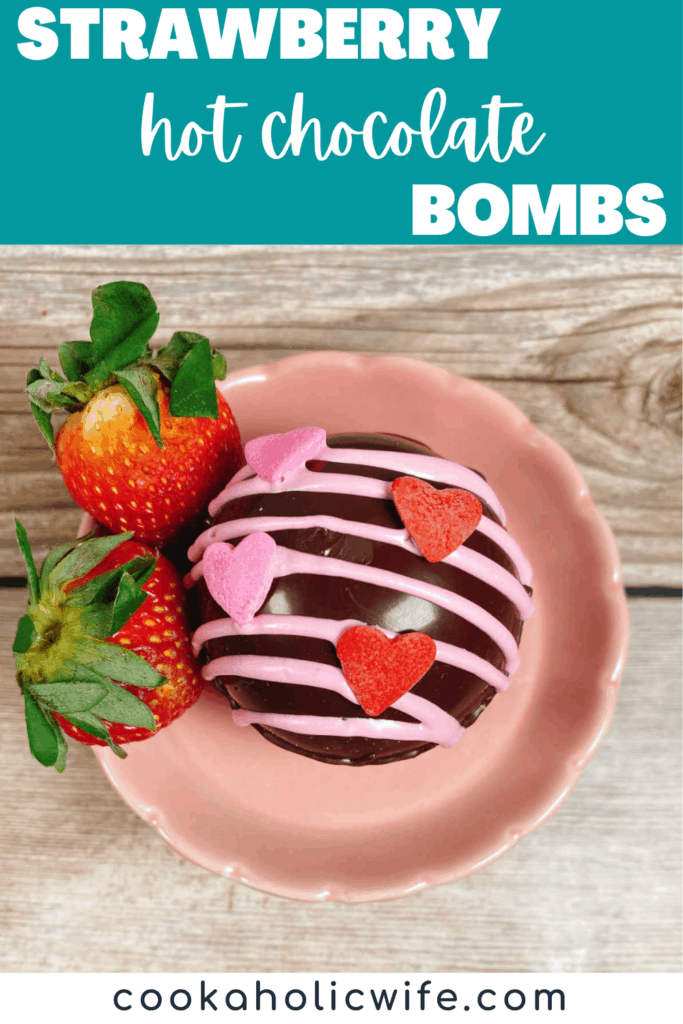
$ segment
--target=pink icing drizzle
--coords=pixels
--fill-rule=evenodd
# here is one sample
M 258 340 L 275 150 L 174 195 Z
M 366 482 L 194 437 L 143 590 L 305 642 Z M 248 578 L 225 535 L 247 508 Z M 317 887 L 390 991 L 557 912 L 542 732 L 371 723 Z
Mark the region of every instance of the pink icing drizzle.
M 332 449 L 325 446 L 316 458 L 323 461 L 385 469 L 463 488 L 475 494 L 488 504 L 505 525 L 505 511 L 493 489 L 475 472 L 462 466 L 437 457 L 407 453 L 349 449 Z M 256 478 L 262 486 L 258 490 L 233 491 L 234 486 L 242 482 L 247 474 L 243 469 L 236 474 L 224 490 L 209 504 L 209 512 L 213 517 L 227 500 L 247 494 L 290 489 L 303 490 L 327 490 L 332 493 L 368 494 L 377 497 L 383 497 L 374 491 L 353 491 L 346 488 L 340 490 L 322 487 L 301 487 L 300 482 L 303 476 L 325 477 L 329 480 L 365 481 L 369 484 L 384 483 L 370 478 L 315 473 L 302 469 L 293 472 L 282 484 L 269 486 L 266 482 Z M 230 488 L 230 495 L 225 495 Z
M 380 719 L 349 719 L 236 711 L 232 714 L 238 725 L 258 724 L 313 735 L 362 736 L 433 742 L 452 747 L 465 731 L 458 721 L 434 704 L 409 692 L 391 706 L 419 720 L 417 724 Z M 460 615 L 487 633 L 502 650 L 510 676 L 520 664 L 515 637 L 495 618 L 471 601 L 432 585 L 380 569 L 279 548 L 275 576 L 299 572 L 357 579 L 420 597 Z M 392 452 L 324 448 L 317 457 L 321 460 L 381 468 L 465 488 L 484 500 L 505 523 L 504 509 L 490 486 L 475 472 L 437 457 Z M 313 473 L 303 466 L 288 473 L 283 481 L 269 485 L 245 465 L 208 508 L 213 516 L 226 502 L 242 496 L 297 490 L 358 495 L 392 500 L 391 483 L 366 477 Z M 223 524 L 204 532 L 190 548 L 189 557 L 197 561 L 208 544 L 258 531 L 316 527 L 390 543 L 420 554 L 407 532 L 322 516 L 301 517 L 263 517 Z M 224 673 L 319 687 L 336 691 L 357 704 L 340 669 L 298 660 L 245 655 L 214 659 L 202 672 L 208 680 Z M 359 623 L 290 616 L 262 615 L 241 628 L 227 619 L 204 624 L 192 638 L 197 652 L 206 640 L 222 636 L 272 632 L 319 637 L 335 643 L 345 628 Z M 501 591 L 515 604 L 522 619 L 533 613 L 533 603 L 518 580 L 492 560 L 464 546 L 444 559 Z M 475 674 L 502 692 L 508 686 L 508 676 L 468 650 L 437 641 L 437 659 Z M 531 568 L 516 542 L 498 523 L 484 517 L 477 528 L 508 554 L 524 586 L 531 582 Z M 190 572 L 187 583 L 202 575 L 201 562 Z
M 261 614 L 244 626 L 240 626 L 231 619 L 224 618 L 205 623 L 193 635 L 193 651 L 196 656 L 207 641 L 227 636 L 278 635 L 289 635 L 326 640 L 335 646 L 344 632 L 354 626 L 366 624 L 354 619 L 338 620 L 288 615 Z M 509 677 L 485 660 L 467 649 L 436 640 L 436 660 L 476 675 L 500 692 L 504 692 L 509 684 Z M 398 635 L 392 631 L 380 629 L 391 640 Z
M 357 564 L 338 559 L 296 551 L 278 546 L 274 567 L 274 577 L 280 577 L 295 574 L 324 575 L 355 580 L 390 589 L 429 601 L 465 619 L 487 634 L 498 645 L 505 657 L 508 674 L 514 673 L 519 666 L 519 655 L 515 638 L 503 624 L 483 608 L 461 595 L 453 593 L 441 587 L 372 566 Z M 191 580 L 195 581 L 203 575 L 202 563 L 197 563 L 189 575 Z
M 199 558 L 210 544 L 244 536 L 257 531 L 272 532 L 289 529 L 321 528 L 340 533 L 395 545 L 420 556 L 419 549 L 405 529 L 398 529 L 344 520 L 329 516 L 318 515 L 297 517 L 259 517 L 235 520 L 213 527 L 200 536 L 189 550 L 188 555 L 192 561 Z M 519 581 L 499 564 L 468 547 L 462 546 L 442 561 L 460 568 L 499 590 L 515 605 L 523 622 L 534 613 L 533 601 Z
M 391 483 L 370 478 L 345 475 L 316 473 L 303 468 L 289 475 L 283 483 L 271 485 L 254 475 L 247 465 L 237 472 L 226 487 L 208 507 L 213 516 L 229 501 L 242 496 L 264 493 L 275 493 L 286 490 L 316 491 L 320 493 L 338 493 L 372 497 L 392 501 Z M 446 468 L 441 476 L 432 471 L 429 478 L 449 484 L 457 475 L 454 470 L 461 470 L 470 486 L 462 479 L 453 485 L 463 486 L 488 502 L 504 523 L 504 511 L 499 501 L 485 481 L 472 471 L 445 461 L 424 456 L 411 456 L 417 459 L 429 459 L 433 463 L 439 463 Z M 522 584 L 528 586 L 532 578 L 531 566 L 516 542 L 502 526 L 483 516 L 477 529 L 504 550 L 514 565 Z M 326 449 L 325 453 L 343 454 L 336 461 L 358 464 L 360 451 L 340 449 Z M 192 561 L 197 559 L 205 546 L 203 533 L 187 553 Z M 367 464 L 376 467 L 394 469 L 388 462 L 382 463 L 377 456 L 390 456 L 399 453 L 373 452 L 376 458 Z M 496 586 L 492 578 L 480 576 L 484 581 Z M 211 539 L 226 539 L 215 534 L 211 532 Z M 357 536 L 371 537 L 368 532 Z M 386 543 L 393 543 L 388 537 L 388 530 Z M 419 466 L 412 471 L 419 473 Z M 404 535 L 402 530 L 394 533 Z M 314 517 L 327 519 L 334 517 Z M 347 460 L 346 455 L 354 456 Z M 450 555 L 443 561 L 449 561 Z
M 391 706 L 418 720 L 416 724 L 383 719 L 353 719 L 254 712 L 239 710 L 233 712 L 233 718 L 238 725 L 258 724 L 312 735 L 363 736 L 381 739 L 434 742 L 446 746 L 454 746 L 465 731 L 459 722 L 432 702 L 408 692 Z M 295 685 L 306 685 L 336 692 L 353 703 L 358 703 L 339 668 L 308 661 L 253 655 L 236 655 L 216 659 L 204 668 L 203 675 L 208 681 L 220 675 L 235 675 Z

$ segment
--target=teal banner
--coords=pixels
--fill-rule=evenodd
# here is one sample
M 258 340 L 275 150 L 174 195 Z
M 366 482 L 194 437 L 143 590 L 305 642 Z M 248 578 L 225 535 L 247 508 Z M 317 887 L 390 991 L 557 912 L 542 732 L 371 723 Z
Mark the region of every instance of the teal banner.
M 0 240 L 5 243 L 616 244 L 681 243 L 681 3 L 677 0 L 647 6 L 636 0 L 579 0 L 570 4 L 533 0 L 506 0 L 500 8 L 396 6 L 389 8 L 283 8 L 169 7 L 137 0 L 135 8 L 28 6 L 8 1 L 1 6 L 5 199 Z

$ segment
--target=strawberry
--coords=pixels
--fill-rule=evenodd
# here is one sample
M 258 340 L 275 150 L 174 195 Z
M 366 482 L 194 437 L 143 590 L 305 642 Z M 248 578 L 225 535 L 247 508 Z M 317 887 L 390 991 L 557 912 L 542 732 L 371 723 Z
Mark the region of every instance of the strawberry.
M 24 528 L 17 521 L 17 537 L 27 565 L 29 607 L 19 623 L 13 647 L 17 669 L 17 680 L 25 698 L 27 728 L 31 752 L 43 765 L 63 771 L 66 764 L 66 733 L 84 744 L 108 745 L 120 756 L 126 756 L 120 745 L 146 739 L 175 720 L 197 700 L 202 690 L 201 670 L 191 651 L 183 588 L 179 573 L 169 560 L 132 538 L 132 532 L 64 544 L 49 553 L 38 574 Z
M 217 394 L 219 413 L 217 421 L 188 417 L 174 417 L 169 414 L 169 386 L 161 381 L 157 393 L 160 415 L 160 434 L 164 447 L 157 448 L 143 417 L 123 387 L 115 384 L 97 393 L 82 410 L 72 414 L 58 431 L 55 441 L 56 458 L 70 494 L 81 507 L 114 532 L 131 530 L 137 538 L 156 545 L 165 545 L 186 525 L 196 519 L 239 466 L 239 433 L 228 404 Z
M 65 377 L 52 371 L 44 360 L 28 374 L 27 384 L 32 409 L 39 427 L 53 449 L 69 493 L 80 506 L 115 533 L 132 530 L 137 540 L 163 546 L 197 517 L 243 462 L 239 433 L 229 406 L 216 390 L 215 379 L 226 376 L 224 357 L 211 350 L 208 338 L 180 331 L 154 356 L 149 344 L 159 319 L 154 300 L 145 285 L 129 282 L 114 282 L 94 290 L 91 342 L 64 342 L 58 353 Z M 54 438 L 51 417 L 56 409 L 71 413 Z

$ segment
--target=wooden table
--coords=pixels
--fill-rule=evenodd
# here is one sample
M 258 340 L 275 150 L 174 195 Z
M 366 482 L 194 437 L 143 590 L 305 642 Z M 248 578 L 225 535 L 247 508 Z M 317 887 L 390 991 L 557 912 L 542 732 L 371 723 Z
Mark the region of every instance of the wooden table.
M 188 247 L 0 247 L 2 492 L 0 496 L 0 601 L 2 713 L 0 770 L 5 803 L 1 832 L 0 968 L 10 971 L 375 971 L 680 971 L 680 590 L 680 516 L 680 250 L 669 247 Z M 260 894 L 186 863 L 118 799 L 87 748 L 74 748 L 63 778 L 29 759 L 9 647 L 27 592 L 15 584 L 24 571 L 13 542 L 13 515 L 19 514 L 42 556 L 48 547 L 74 533 L 80 517 L 31 418 L 24 390 L 26 370 L 43 355 L 54 365 L 61 341 L 87 337 L 90 290 L 99 283 L 122 278 L 146 281 L 160 306 L 163 340 L 179 328 L 202 330 L 222 349 L 230 370 L 315 348 L 408 354 L 486 382 L 509 397 L 574 456 L 620 545 L 632 619 L 632 645 L 612 728 L 569 798 L 550 821 L 495 863 L 464 880 L 391 903 L 365 905 L 299 904 Z

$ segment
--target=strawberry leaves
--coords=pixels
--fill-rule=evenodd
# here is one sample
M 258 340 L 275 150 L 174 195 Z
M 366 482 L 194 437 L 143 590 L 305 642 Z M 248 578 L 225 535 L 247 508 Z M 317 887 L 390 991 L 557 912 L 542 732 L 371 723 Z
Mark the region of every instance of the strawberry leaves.
M 38 699 L 42 707 L 54 712 L 67 716 L 92 711 L 97 718 L 155 731 L 155 720 L 150 708 L 131 693 L 92 670 L 91 675 L 100 681 L 91 683 L 67 681 L 62 683 L 40 684 L 32 688 L 32 695 Z
M 155 562 L 151 559 L 148 571 L 139 576 L 135 576 L 131 573 L 125 571 L 121 576 L 113 602 L 110 627 L 110 635 L 115 635 L 144 602 L 147 596 L 142 587 L 155 567 Z
M 123 281 L 110 283 L 96 288 L 92 294 L 93 316 L 90 331 L 93 346 L 94 368 L 90 376 L 99 377 L 102 366 L 118 369 L 143 356 L 148 343 L 156 330 L 159 320 L 156 304 L 145 284 Z
M 33 621 L 29 615 L 25 614 L 19 620 L 12 648 L 13 654 L 23 654 L 31 647 L 36 637 Z
M 128 756 L 123 749 L 112 741 L 107 728 L 97 717 L 93 712 L 82 712 L 77 714 L 64 715 L 63 717 L 73 725 L 91 735 L 104 741 L 120 758 L 124 759 Z
M 161 349 L 151 364 L 171 383 L 170 412 L 172 416 L 196 416 L 216 419 L 219 415 L 214 380 L 225 377 L 227 367 L 223 356 L 218 352 L 212 352 L 209 340 L 201 335 L 190 332 L 176 332 L 167 346 Z
M 16 521 L 17 540 L 27 565 L 29 608 L 19 622 L 13 646 L 17 669 L 17 680 L 24 694 L 29 748 L 41 764 L 62 771 L 66 763 L 66 742 L 55 716 L 60 716 L 106 743 L 121 757 L 127 756 L 110 738 L 107 722 L 156 731 L 154 715 L 143 701 L 118 683 L 153 689 L 167 682 L 143 657 L 106 639 L 114 636 L 149 597 L 143 589 L 157 563 L 153 553 L 140 554 L 97 576 L 97 567 L 117 546 L 130 539 L 132 534 L 95 538 L 62 545 L 49 553 L 38 574 L 24 527 Z
M 154 717 L 148 706 L 128 691 L 107 680 L 103 680 L 105 687 L 105 693 L 92 710 L 101 719 L 131 726 L 145 728 L 155 732 L 156 725 Z
M 191 332 L 175 332 L 169 343 L 158 352 L 156 357 L 149 362 L 155 368 L 172 384 L 184 359 L 200 341 L 205 340 L 202 335 Z
M 164 447 L 161 435 L 160 411 L 158 401 L 158 380 L 147 366 L 142 366 L 119 370 L 117 378 L 127 392 L 142 415 L 158 447 Z
M 208 339 L 202 337 L 190 350 L 181 363 L 172 385 L 170 400 L 170 411 L 172 416 L 199 416 L 218 419 L 218 405 L 213 373 L 212 355 Z
M 65 557 L 58 561 L 47 577 L 51 583 L 60 586 L 70 581 L 84 576 L 97 566 L 104 558 L 108 554 L 122 543 L 132 538 L 134 533 L 130 532 L 122 534 L 91 539 L 79 544 Z
M 92 294 L 93 314 L 90 331 L 91 341 L 71 341 L 63 343 L 59 350 L 59 358 L 64 377 L 52 371 L 44 359 L 28 374 L 27 385 L 32 410 L 38 427 L 54 450 L 54 434 L 50 417 L 55 410 L 71 413 L 83 408 L 99 390 L 116 383 L 122 385 L 142 415 L 158 447 L 163 449 L 158 398 L 159 374 L 171 384 L 170 411 L 171 416 L 219 418 L 214 380 L 225 377 L 227 369 L 224 358 L 218 352 L 212 351 L 208 339 L 191 332 L 176 332 L 169 343 L 154 356 L 149 344 L 158 326 L 159 318 L 156 303 L 145 285 L 136 282 L 118 281 L 98 287 Z
M 142 587 L 155 567 L 156 561 L 152 555 L 136 558 L 117 568 L 96 577 L 70 594 L 65 603 L 67 607 L 83 608 L 80 624 L 82 629 L 88 636 L 101 639 L 115 635 L 148 597 Z
M 27 579 L 30 602 L 34 603 L 37 602 L 39 593 L 38 582 L 38 576 L 30 545 L 27 534 L 25 529 L 18 519 L 15 519 L 15 526 L 17 541 L 27 569 Z
M 66 714 L 90 710 L 102 700 L 106 693 L 106 687 L 99 684 L 89 684 L 69 682 L 59 683 L 36 684 L 32 688 L 31 693 L 39 702 L 42 708 L 55 712 Z
M 38 580 L 39 587 L 42 592 L 48 577 L 56 567 L 58 563 L 78 545 L 79 541 L 74 541 L 65 543 L 50 550 L 42 564 L 40 570 Z M 84 541 L 92 538 L 92 533 L 81 539 Z
M 159 316 L 155 302 L 146 286 L 139 282 L 111 282 L 98 288 L 92 293 L 93 317 L 90 330 L 92 342 L 91 368 L 85 376 L 86 381 L 95 391 L 118 371 L 135 364 L 147 354 L 149 341 L 157 328 Z
M 29 745 L 32 755 L 45 767 L 56 767 L 58 771 L 63 771 L 65 766 L 66 741 L 52 715 L 43 711 L 36 699 L 25 688 L 24 692 L 25 702 L 25 713 Z
M 92 361 L 94 357 L 93 346 L 91 342 L 70 341 L 64 343 L 60 346 L 58 354 L 63 373 L 69 382 L 75 382 L 83 379 L 85 375 L 92 367 Z
M 103 644 L 102 646 L 117 652 L 113 657 L 106 657 L 106 651 L 100 649 L 98 658 L 92 660 L 92 664 L 97 665 L 97 670 L 114 680 L 141 688 L 155 688 L 164 684 L 167 679 L 158 673 L 142 658 L 130 651 Z
M 37 380 L 42 379 L 38 370 L 32 369 L 28 373 L 26 382 L 31 404 L 31 410 L 38 427 L 53 451 L 55 444 L 54 433 L 51 420 L 52 409 L 48 412 L 31 396 L 30 387 Z

